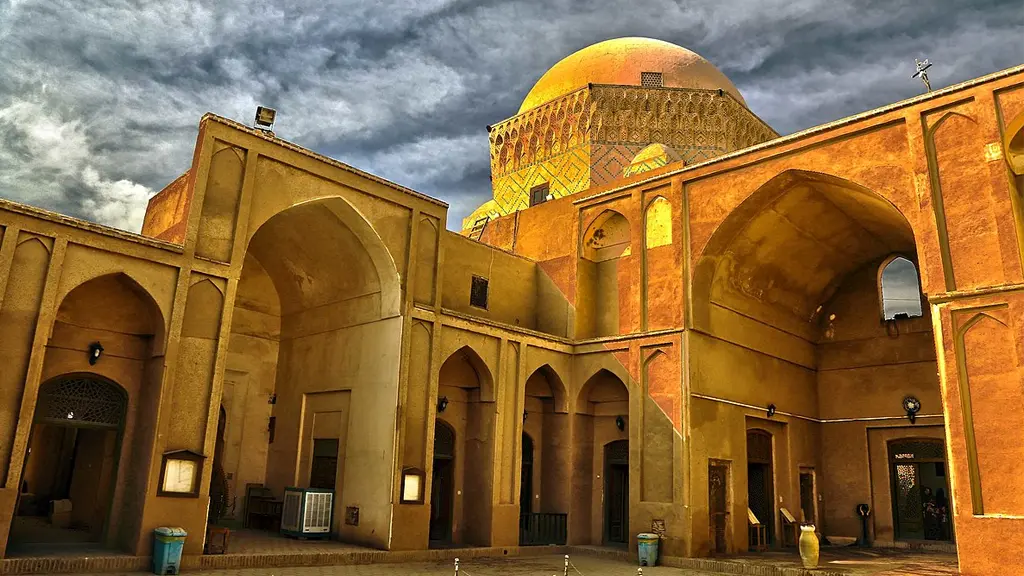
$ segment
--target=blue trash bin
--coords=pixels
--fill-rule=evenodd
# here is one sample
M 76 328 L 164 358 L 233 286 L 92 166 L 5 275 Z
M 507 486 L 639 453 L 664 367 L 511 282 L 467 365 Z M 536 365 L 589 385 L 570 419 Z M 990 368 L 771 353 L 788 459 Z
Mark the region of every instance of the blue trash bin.
M 637 535 L 639 562 L 639 566 L 655 566 L 657 563 L 659 542 L 660 538 L 657 534 L 649 533 L 642 533 Z
M 163 575 L 172 574 L 179 574 L 182 552 L 187 533 L 182 527 L 159 527 L 154 530 L 153 563 L 153 570 L 155 574 Z

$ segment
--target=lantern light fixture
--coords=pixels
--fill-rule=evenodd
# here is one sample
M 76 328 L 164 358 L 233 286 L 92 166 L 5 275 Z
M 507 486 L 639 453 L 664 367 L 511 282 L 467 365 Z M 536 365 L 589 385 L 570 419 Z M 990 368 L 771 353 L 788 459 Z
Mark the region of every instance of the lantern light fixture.
M 921 408 L 921 403 L 915 396 L 907 396 L 903 401 L 902 406 L 911 424 L 915 423 L 917 415 Z
M 100 358 L 104 350 L 104 349 L 100 342 L 97 341 L 90 344 L 88 348 L 89 358 L 89 365 L 95 365 Z
M 445 395 L 438 400 L 436 408 L 438 413 L 443 413 L 446 409 L 449 403 L 449 401 Z

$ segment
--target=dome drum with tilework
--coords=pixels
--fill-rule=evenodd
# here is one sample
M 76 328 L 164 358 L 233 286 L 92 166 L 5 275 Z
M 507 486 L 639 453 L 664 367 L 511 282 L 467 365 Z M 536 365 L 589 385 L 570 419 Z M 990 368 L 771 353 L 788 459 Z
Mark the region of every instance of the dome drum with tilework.
M 777 137 L 776 133 L 748 109 L 740 92 L 722 72 L 696 53 L 664 41 L 645 38 L 622 38 L 596 43 L 561 60 L 544 73 L 529 92 L 516 115 L 489 127 L 492 198 L 463 221 L 465 233 L 470 233 L 476 223 L 518 211 L 547 200 L 564 197 L 666 165 L 697 163 Z

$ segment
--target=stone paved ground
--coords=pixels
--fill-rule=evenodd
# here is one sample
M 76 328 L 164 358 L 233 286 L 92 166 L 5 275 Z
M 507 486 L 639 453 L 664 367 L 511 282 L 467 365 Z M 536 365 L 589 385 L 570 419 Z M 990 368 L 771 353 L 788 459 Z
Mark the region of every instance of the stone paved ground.
M 207 576 L 454 576 L 453 562 L 440 562 L 397 564 L 383 564 L 297 568 L 268 568 L 219 570 L 186 573 Z M 461 563 L 459 576 L 563 576 L 564 557 L 560 555 L 547 556 L 508 558 L 474 558 Z M 577 556 L 571 558 L 570 576 L 635 576 L 638 572 L 635 564 L 612 559 Z M 668 567 L 643 568 L 643 576 L 717 576 L 712 573 Z M 142 573 L 107 573 L 78 576 L 138 576 Z
M 847 572 L 854 576 L 949 576 L 958 574 L 956 554 L 922 551 L 910 551 L 894 549 L 844 547 L 846 548 L 823 548 L 821 554 L 818 568 L 839 572 Z M 801 568 L 800 560 L 794 551 L 778 552 L 774 551 L 755 555 L 730 556 L 727 560 L 757 566 L 769 565 L 782 568 Z
M 869 550 L 826 555 L 820 567 L 825 570 L 846 572 L 853 576 L 944 576 L 956 574 L 955 557 L 943 554 L 900 554 L 886 551 Z M 296 568 L 266 568 L 217 570 L 185 573 L 210 576 L 454 576 L 453 562 L 446 561 L 411 563 L 383 563 L 367 565 L 332 566 Z M 461 562 L 459 576 L 563 576 L 564 555 L 547 555 L 534 557 L 496 558 L 473 558 Z M 571 557 L 570 576 L 634 576 L 638 573 L 635 563 L 609 558 L 603 558 L 578 554 Z M 799 568 L 799 560 L 779 553 L 758 557 L 733 557 L 729 560 L 756 565 Z M 718 573 L 661 566 L 644 568 L 643 576 L 723 576 Z M 136 572 L 78 575 L 83 576 L 138 576 L 143 573 Z

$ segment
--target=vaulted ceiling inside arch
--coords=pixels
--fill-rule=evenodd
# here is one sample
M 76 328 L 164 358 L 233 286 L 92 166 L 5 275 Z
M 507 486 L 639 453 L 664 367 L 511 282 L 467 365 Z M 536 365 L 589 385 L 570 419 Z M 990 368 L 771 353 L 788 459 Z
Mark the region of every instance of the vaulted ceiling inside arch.
M 741 221 L 723 224 L 722 231 L 729 236 L 716 247 L 715 266 L 710 298 L 713 303 L 805 337 L 813 337 L 809 330 L 819 306 L 828 301 L 849 273 L 876 259 L 895 252 L 915 254 L 913 232 L 904 217 L 887 201 L 869 191 L 826 178 L 799 176 L 767 184 L 770 188 L 754 194 L 736 214 Z
M 297 206 L 275 216 L 262 225 L 250 242 L 246 258 L 246 269 L 243 273 L 243 285 L 255 288 L 262 282 L 245 276 L 258 276 L 260 271 L 251 266 L 253 259 L 270 279 L 279 297 L 281 314 L 287 314 L 378 292 L 380 285 L 376 270 L 365 248 L 352 231 L 341 221 L 328 201 Z M 247 297 L 240 288 L 240 298 Z

